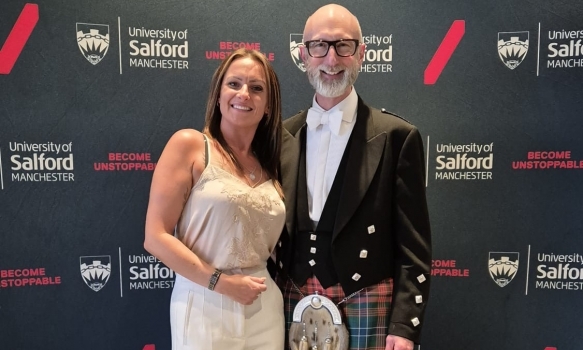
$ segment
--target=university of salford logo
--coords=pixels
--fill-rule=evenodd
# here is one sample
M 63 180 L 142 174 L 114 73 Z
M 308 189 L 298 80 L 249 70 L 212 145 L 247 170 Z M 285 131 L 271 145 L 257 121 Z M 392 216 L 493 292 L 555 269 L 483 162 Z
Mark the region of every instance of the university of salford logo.
M 303 34 L 290 34 L 290 52 L 292 59 L 297 67 L 302 71 L 305 72 L 306 70 L 304 63 L 301 59 L 300 54 L 300 46 L 303 45 Z
M 511 70 L 515 69 L 524 59 L 528 51 L 529 45 L 529 31 L 524 31 L 520 32 L 498 32 L 498 51 L 501 61 Z
M 489 255 L 488 267 L 490 275 L 493 280 L 498 286 L 503 287 L 507 285 L 513 280 L 517 273 L 519 261 L 519 252 L 490 252 Z
M 96 65 L 104 58 L 108 50 L 110 41 L 109 36 L 109 26 L 101 24 L 76 23 L 76 32 L 78 47 L 83 55 L 91 64 Z
M 96 292 L 100 291 L 107 283 L 111 272 L 111 258 L 108 256 L 80 256 L 80 269 L 83 280 L 88 287 Z

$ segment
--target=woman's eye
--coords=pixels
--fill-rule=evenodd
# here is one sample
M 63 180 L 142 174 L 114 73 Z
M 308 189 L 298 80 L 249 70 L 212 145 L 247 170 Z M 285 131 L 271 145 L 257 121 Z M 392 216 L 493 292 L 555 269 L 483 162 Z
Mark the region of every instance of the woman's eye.
M 262 92 L 264 90 L 262 86 L 253 86 L 252 89 L 253 91 L 258 92 Z
M 228 82 L 227 84 L 228 86 L 234 88 L 236 88 L 240 85 L 236 82 Z

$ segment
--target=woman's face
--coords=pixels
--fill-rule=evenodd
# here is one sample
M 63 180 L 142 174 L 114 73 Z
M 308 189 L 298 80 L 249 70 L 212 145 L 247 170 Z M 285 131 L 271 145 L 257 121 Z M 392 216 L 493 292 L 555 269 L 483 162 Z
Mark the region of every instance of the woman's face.
M 219 103 L 222 117 L 221 122 L 221 128 L 252 128 L 256 129 L 259 123 L 267 111 L 267 101 L 268 97 L 267 88 L 266 77 L 262 67 L 259 63 L 252 59 L 247 57 L 234 60 L 226 71 L 220 90 Z

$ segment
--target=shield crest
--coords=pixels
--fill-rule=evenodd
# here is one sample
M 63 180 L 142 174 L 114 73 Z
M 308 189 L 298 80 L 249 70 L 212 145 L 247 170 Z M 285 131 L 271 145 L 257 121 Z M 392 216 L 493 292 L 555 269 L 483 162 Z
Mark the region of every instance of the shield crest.
M 83 280 L 88 287 L 96 292 L 100 291 L 105 286 L 109 279 L 111 271 L 111 259 L 109 255 L 104 256 L 80 256 L 80 270 Z
M 109 25 L 82 23 L 76 23 L 77 43 L 80 50 L 83 55 L 91 64 L 96 65 L 104 58 L 108 50 L 110 41 L 109 36 Z
M 303 72 L 307 71 L 306 70 L 304 63 L 301 59 L 300 56 L 300 46 L 303 45 L 303 34 L 299 34 L 293 33 L 295 34 L 290 34 L 290 53 L 293 61 L 296 66 Z
M 498 32 L 498 53 L 501 60 L 509 69 L 513 70 L 523 61 L 528 51 L 529 45 L 529 31 L 524 31 L 520 32 Z
M 500 287 L 504 287 L 510 283 L 515 277 L 517 273 L 519 261 L 519 252 L 489 252 L 489 258 L 488 267 L 490 275 L 494 282 Z

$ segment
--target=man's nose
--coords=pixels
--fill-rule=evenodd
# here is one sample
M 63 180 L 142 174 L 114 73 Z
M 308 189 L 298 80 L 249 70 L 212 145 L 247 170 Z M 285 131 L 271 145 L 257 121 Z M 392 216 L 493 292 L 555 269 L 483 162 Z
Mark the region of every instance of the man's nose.
M 333 65 L 337 62 L 339 57 L 336 51 L 336 47 L 333 45 L 331 45 L 326 56 L 326 61 L 329 65 Z

